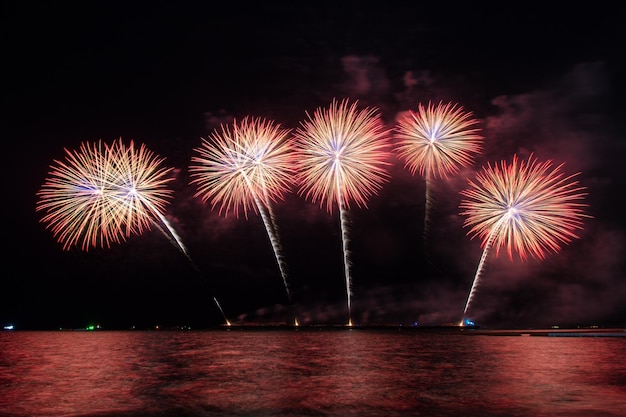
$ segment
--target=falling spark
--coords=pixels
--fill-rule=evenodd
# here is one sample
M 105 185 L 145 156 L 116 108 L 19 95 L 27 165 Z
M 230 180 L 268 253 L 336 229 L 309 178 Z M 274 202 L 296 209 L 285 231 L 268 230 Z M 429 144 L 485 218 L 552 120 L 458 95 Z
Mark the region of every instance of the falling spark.
M 576 231 L 583 228 L 583 219 L 592 217 L 584 213 L 586 205 L 582 201 L 586 195 L 585 189 L 575 178 L 579 173 L 567 176 L 561 172 L 564 163 L 553 168 L 553 161 L 540 162 L 531 154 L 527 161 L 519 161 L 516 154 L 509 166 L 504 160 L 498 165 L 487 164 L 477 176 L 475 181 L 468 179 L 469 187 L 461 192 L 465 199 L 460 203 L 461 215 L 466 216 L 463 227 L 470 227 L 468 234 L 473 238 L 477 236 L 481 239 L 484 249 L 463 313 L 464 319 L 473 298 L 489 252 L 495 247 L 497 257 L 501 248 L 506 247 L 510 260 L 516 252 L 522 261 L 530 257 L 543 260 L 549 252 L 558 252 L 562 246 L 577 238 Z
M 390 154 L 389 132 L 385 129 L 376 108 L 357 109 L 358 102 L 351 103 L 346 99 L 340 102 L 334 99 L 328 109 L 318 108 L 312 116 L 307 112 L 307 118 L 295 132 L 296 144 L 299 166 L 298 180 L 300 185 L 299 194 L 322 206 L 326 203 L 326 209 L 332 214 L 334 203 L 339 208 L 345 277 L 347 294 L 348 322 L 352 326 L 351 309 L 352 280 L 349 245 L 348 212 L 352 200 L 360 207 L 367 207 L 367 199 L 377 193 L 389 178 L 386 168 Z

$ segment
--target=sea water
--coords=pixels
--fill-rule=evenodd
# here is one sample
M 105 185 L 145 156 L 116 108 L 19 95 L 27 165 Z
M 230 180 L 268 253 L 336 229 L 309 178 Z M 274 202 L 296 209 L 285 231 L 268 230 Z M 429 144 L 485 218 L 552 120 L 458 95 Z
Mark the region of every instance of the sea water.
M 551 416 L 626 416 L 626 337 L 521 337 L 517 335 L 482 335 L 345 329 L 341 331 L 223 331 L 20 331 L 0 332 L 0 417 L 77 416 L 85 417 L 228 416 L 265 417 L 274 416 L 383 417 L 406 416 Z

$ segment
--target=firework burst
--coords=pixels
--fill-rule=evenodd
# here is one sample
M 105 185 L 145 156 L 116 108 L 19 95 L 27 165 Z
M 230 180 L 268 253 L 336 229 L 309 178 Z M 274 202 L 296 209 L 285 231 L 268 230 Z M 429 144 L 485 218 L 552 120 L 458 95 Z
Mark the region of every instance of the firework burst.
M 137 149 L 132 141 L 128 147 L 120 139 L 109 145 L 101 141 L 95 143 L 83 142 L 78 150 L 66 150 L 65 161 L 55 160 L 50 169 L 49 175 L 38 193 L 36 211 L 46 211 L 41 220 L 62 245 L 64 250 L 68 250 L 73 246 L 79 246 L 86 251 L 91 247 L 109 247 L 113 243 L 120 243 L 133 234 L 140 234 L 158 219 L 164 221 L 162 212 L 169 202 L 172 194 L 166 185 L 171 179 L 168 175 L 172 169 L 161 166 L 163 160 L 142 145 Z
M 209 139 L 203 139 L 200 147 L 194 149 L 195 154 L 192 158 L 190 168 L 192 183 L 198 187 L 194 197 L 201 197 L 203 202 L 210 201 L 213 209 L 219 206 L 219 213 L 224 215 L 233 212 L 237 218 L 241 211 L 247 219 L 250 211 L 260 213 L 272 245 L 288 296 L 290 297 L 286 269 L 278 236 L 278 229 L 272 207 L 273 203 L 280 201 L 292 185 L 295 172 L 292 153 L 292 146 L 289 140 L 290 129 L 284 129 L 273 121 L 260 118 L 246 117 L 239 122 L 234 121 L 232 125 L 222 125 L 221 129 L 212 131 Z
M 410 111 L 398 121 L 395 127 L 394 137 L 397 141 L 395 151 L 405 163 L 405 167 L 414 175 L 418 173 L 426 179 L 426 206 L 424 222 L 424 238 L 426 238 L 430 222 L 429 218 L 432 204 L 431 187 L 431 181 L 438 178 L 447 178 L 452 175 L 458 173 L 460 169 L 473 163 L 475 154 L 479 153 L 482 149 L 483 138 L 479 133 L 480 129 L 476 127 L 478 120 L 474 118 L 471 112 L 466 112 L 462 107 L 452 103 L 444 104 L 440 102 L 436 107 L 430 103 L 426 106 L 419 103 L 417 111 Z
M 592 217 L 583 212 L 587 205 L 582 202 L 586 195 L 585 188 L 575 179 L 579 173 L 567 176 L 562 171 L 563 164 L 553 167 L 553 161 L 540 162 L 531 154 L 527 161 L 519 161 L 516 154 L 509 166 L 504 160 L 498 165 L 488 164 L 477 176 L 475 181 L 468 180 L 469 187 L 460 193 L 466 198 L 460 204 L 461 215 L 466 216 L 463 227 L 469 227 L 468 236 L 480 238 L 484 249 L 463 313 L 466 314 L 474 294 L 489 251 L 494 248 L 497 256 L 501 248 L 505 248 L 510 259 L 516 252 L 522 261 L 530 257 L 543 260 L 548 253 L 559 251 L 563 245 L 577 238 L 576 231 L 583 228 L 583 218 Z
M 358 101 L 350 104 L 348 100 L 341 101 L 333 100 L 329 108 L 318 108 L 312 116 L 307 112 L 307 118 L 296 131 L 295 135 L 299 166 L 298 180 L 300 185 L 299 193 L 314 202 L 319 202 L 320 206 L 324 205 L 331 214 L 336 203 L 340 214 L 349 320 L 351 326 L 351 284 L 350 261 L 348 245 L 347 214 L 351 200 L 361 207 L 367 207 L 367 199 L 378 192 L 389 178 L 387 170 L 390 153 L 389 133 L 385 128 L 376 108 L 357 109 Z
M 91 247 L 110 247 L 112 243 L 121 243 L 133 234 L 139 235 L 154 225 L 185 255 L 197 272 L 199 271 L 177 233 L 171 226 L 163 214 L 172 197 L 172 191 L 166 186 L 173 179 L 170 175 L 172 168 L 161 166 L 165 159 L 156 155 L 143 144 L 137 147 L 132 140 L 128 146 L 120 139 L 109 144 L 100 140 L 95 143 L 83 142 L 77 151 L 65 150 L 66 156 L 64 161 L 54 160 L 48 177 L 38 193 L 36 211 L 46 211 L 41 220 L 62 245 L 64 251 L 79 245 L 85 252 Z M 215 302 L 222 313 L 221 307 L 214 297 Z

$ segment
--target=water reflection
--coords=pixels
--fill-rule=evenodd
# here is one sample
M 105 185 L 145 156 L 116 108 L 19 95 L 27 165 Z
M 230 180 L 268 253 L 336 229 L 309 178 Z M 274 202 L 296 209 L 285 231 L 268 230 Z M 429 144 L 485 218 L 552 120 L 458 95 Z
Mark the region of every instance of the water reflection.
M 446 335 L 346 330 L 342 331 L 272 331 L 22 332 L 0 333 L 0 416 L 24 416 L 370 416 L 585 416 L 589 415 L 618 416 L 626 406 L 626 343 L 624 339 Z
M 2 394 L 0 398 L 0 409 L 11 415 L 27 415 L 58 416 L 87 411 L 105 410 L 119 412 L 144 408 L 146 398 L 135 394 L 143 384 L 143 375 L 135 370 L 128 361 L 130 352 L 135 348 L 132 335 L 123 333 L 60 332 L 56 333 L 22 332 L 2 335 L 1 342 L 0 380 L 2 384 Z

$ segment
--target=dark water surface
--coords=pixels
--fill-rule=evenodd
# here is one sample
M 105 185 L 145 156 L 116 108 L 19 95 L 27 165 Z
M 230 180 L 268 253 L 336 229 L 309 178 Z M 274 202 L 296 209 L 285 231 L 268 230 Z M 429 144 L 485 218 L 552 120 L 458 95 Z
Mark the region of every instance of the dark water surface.
M 622 416 L 626 416 L 626 337 L 529 337 L 344 330 L 336 331 L 147 331 L 0 332 L 0 416 L 293 416 Z

